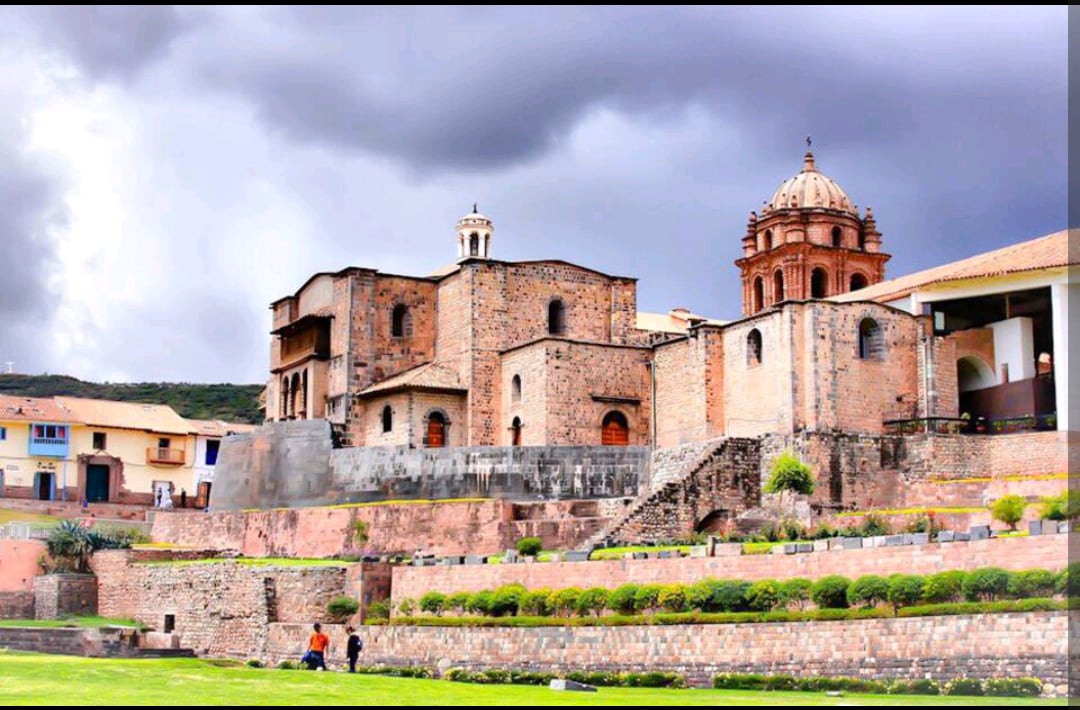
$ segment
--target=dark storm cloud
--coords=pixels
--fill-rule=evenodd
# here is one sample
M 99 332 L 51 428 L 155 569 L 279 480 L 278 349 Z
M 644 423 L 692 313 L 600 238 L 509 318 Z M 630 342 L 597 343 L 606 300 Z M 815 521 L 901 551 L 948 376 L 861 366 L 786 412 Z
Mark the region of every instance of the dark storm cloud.
M 96 79 L 130 79 L 148 64 L 164 57 L 173 41 L 196 26 L 201 11 L 182 12 L 171 6 L 40 6 L 25 10 L 33 26 L 46 44 L 64 52 L 90 76 Z

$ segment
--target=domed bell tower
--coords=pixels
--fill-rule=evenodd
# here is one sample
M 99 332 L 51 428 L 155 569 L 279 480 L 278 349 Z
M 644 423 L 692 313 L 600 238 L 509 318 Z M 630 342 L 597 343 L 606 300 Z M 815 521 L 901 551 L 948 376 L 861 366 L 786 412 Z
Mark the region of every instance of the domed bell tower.
M 881 236 L 870 208 L 861 216 L 842 188 L 817 168 L 814 156 L 808 149 L 801 172 L 782 183 L 760 213 L 751 212 L 743 240 L 743 257 L 735 262 L 741 271 L 743 316 L 751 315 L 784 301 L 823 298 L 860 289 L 884 280 L 884 264 L 891 256 L 881 252 Z
M 479 213 L 475 204 L 471 212 L 460 219 L 456 224 L 456 230 L 458 242 L 458 263 L 470 258 L 491 259 L 491 242 L 493 234 L 493 225 L 490 219 Z

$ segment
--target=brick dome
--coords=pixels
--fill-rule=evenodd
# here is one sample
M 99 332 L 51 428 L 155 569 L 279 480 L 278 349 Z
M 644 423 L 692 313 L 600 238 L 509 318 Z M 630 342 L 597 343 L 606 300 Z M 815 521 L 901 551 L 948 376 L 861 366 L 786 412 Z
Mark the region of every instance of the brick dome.
M 808 208 L 822 208 L 845 212 L 858 216 L 854 207 L 844 190 L 832 179 L 820 172 L 816 166 L 813 154 L 808 151 L 805 156 L 803 168 L 800 173 L 781 184 L 763 210 L 766 214 L 773 210 Z

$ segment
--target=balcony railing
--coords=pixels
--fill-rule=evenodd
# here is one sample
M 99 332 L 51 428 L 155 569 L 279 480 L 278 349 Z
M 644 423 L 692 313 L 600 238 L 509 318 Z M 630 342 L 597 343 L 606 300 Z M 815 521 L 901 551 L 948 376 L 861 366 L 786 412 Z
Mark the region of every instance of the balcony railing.
M 180 449 L 153 447 L 147 448 L 147 461 L 149 464 L 164 465 L 173 465 L 177 466 L 185 464 L 185 451 Z
M 68 452 L 68 441 L 66 438 L 52 437 L 36 437 L 32 436 L 29 438 L 28 455 L 33 456 L 58 457 L 62 458 L 67 456 Z
M 1044 431 L 1057 429 L 1056 413 L 1036 416 L 1030 415 L 1018 417 L 988 420 L 982 418 L 974 419 L 936 417 L 915 419 L 884 421 L 885 434 L 908 434 L 923 433 L 946 434 L 1000 434 L 1030 431 Z

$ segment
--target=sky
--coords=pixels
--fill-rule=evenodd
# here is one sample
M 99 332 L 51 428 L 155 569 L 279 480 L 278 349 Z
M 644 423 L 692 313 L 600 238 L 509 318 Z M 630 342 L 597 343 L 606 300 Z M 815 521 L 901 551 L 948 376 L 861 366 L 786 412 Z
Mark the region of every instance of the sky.
M 682 306 L 717 319 L 740 314 L 738 258 L 748 215 L 800 168 L 808 134 L 820 169 L 839 183 L 860 208 L 872 206 L 894 277 L 1067 227 L 1067 8 L 667 7 L 663 8 L 3 7 L 0 17 L 0 363 L 12 361 L 17 372 L 67 374 L 95 381 L 263 382 L 268 378 L 270 301 L 293 293 L 313 272 L 360 266 L 422 276 L 456 258 L 454 223 L 476 203 L 494 221 L 493 257 L 506 260 L 553 258 L 639 279 L 638 308 L 654 312 Z

